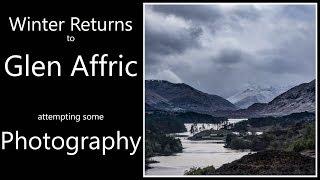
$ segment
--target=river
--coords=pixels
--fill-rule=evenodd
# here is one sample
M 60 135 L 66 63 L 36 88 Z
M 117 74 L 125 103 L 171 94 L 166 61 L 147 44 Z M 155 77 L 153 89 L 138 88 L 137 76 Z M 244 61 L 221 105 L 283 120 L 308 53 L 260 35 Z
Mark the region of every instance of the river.
M 221 140 L 212 140 L 192 141 L 187 139 L 187 137 L 191 136 L 190 129 L 192 124 L 185 124 L 188 131 L 183 133 L 178 133 L 179 137 L 178 137 L 181 141 L 183 148 L 184 148 L 182 152 L 171 156 L 156 156 L 151 159 L 159 162 L 150 164 L 151 169 L 146 170 L 146 175 L 183 175 L 185 171 L 193 167 L 204 167 L 213 165 L 216 169 L 217 168 L 226 163 L 236 160 L 249 153 L 251 151 L 236 150 L 232 150 L 228 148 L 224 148 L 224 142 Z M 213 128 L 218 130 L 222 125 L 212 124 L 198 124 L 197 126 L 202 128 L 209 129 Z M 235 123 L 246 119 L 229 119 L 229 123 Z

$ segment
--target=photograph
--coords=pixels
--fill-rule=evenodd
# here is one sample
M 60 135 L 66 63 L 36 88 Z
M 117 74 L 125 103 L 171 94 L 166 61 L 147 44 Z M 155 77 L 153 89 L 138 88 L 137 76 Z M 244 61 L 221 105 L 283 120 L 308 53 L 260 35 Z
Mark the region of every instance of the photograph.
M 317 86 L 317 3 L 144 3 L 144 112 L 144 177 L 230 176 L 289 177 L 303 176 L 308 177 L 317 177 L 317 171 Z

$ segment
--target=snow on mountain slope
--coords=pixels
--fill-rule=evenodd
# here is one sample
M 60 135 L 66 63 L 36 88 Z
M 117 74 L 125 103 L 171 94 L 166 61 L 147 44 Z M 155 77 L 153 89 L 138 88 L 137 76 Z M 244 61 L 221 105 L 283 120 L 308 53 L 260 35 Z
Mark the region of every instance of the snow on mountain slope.
M 243 91 L 237 93 L 227 99 L 228 100 L 237 106 L 243 109 L 247 108 L 253 104 L 256 103 L 267 103 L 271 101 L 277 96 L 285 92 L 293 86 L 271 87 L 273 86 L 267 87 L 263 87 L 255 85 L 251 85 Z

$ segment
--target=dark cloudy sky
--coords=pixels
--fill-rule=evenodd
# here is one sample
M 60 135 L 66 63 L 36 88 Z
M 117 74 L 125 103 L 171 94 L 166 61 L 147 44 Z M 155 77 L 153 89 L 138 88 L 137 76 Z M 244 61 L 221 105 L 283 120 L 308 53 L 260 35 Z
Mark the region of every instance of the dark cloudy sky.
M 227 97 L 243 89 L 250 84 L 265 86 L 280 86 L 296 84 L 310 81 L 315 78 L 315 6 L 311 5 L 145 5 L 145 37 L 146 59 L 146 79 L 162 79 L 174 82 L 184 82 L 202 91 Z

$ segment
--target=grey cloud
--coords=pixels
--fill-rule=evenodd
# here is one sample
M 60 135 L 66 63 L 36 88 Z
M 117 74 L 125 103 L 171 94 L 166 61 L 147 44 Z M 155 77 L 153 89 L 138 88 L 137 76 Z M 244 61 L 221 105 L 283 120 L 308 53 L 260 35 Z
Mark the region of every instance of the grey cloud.
M 187 29 L 183 31 L 177 36 L 168 36 L 168 34 L 162 33 L 155 33 L 151 31 L 146 30 L 146 58 L 147 59 L 146 64 L 150 67 L 150 71 L 154 72 L 158 71 L 158 68 L 167 66 L 163 62 L 168 54 L 169 55 L 180 54 L 189 49 L 199 47 L 198 39 L 201 34 L 202 30 L 198 28 L 194 28 L 192 29 Z
M 262 16 L 260 11 L 259 11 L 255 8 L 252 6 L 246 6 L 246 5 L 239 8 L 238 8 L 231 12 L 230 14 L 234 19 L 235 20 L 243 19 L 252 21 L 256 21 L 257 20 Z
M 202 91 L 227 97 L 245 88 L 248 82 L 264 86 L 274 86 L 290 84 L 297 84 L 309 81 L 315 78 L 315 10 L 313 6 L 297 6 L 287 5 L 267 6 L 263 5 L 253 6 L 245 6 L 241 5 L 229 7 L 225 6 L 207 5 L 154 5 L 147 6 L 146 21 L 146 79 L 164 79 L 176 82 L 185 82 Z M 170 23 L 162 22 L 169 19 Z M 159 31 L 159 27 L 164 28 Z
M 189 49 L 196 48 L 200 47 L 199 39 L 203 32 L 202 28 L 193 24 L 188 24 L 188 26 L 182 27 L 177 27 L 179 28 L 172 31 L 173 27 L 167 26 L 165 31 L 155 30 L 152 28 L 157 28 L 158 23 L 162 24 L 167 22 L 156 22 L 151 20 L 146 23 L 145 39 L 146 49 L 146 59 L 147 59 L 146 63 L 148 67 L 147 72 L 157 73 L 162 71 L 161 67 L 162 68 L 168 67 L 166 64 L 162 63 L 166 57 L 166 56 L 170 55 L 181 54 L 185 51 Z M 167 17 L 165 15 L 164 19 Z M 170 32 L 168 35 L 168 31 Z
M 220 64 L 225 64 L 230 65 L 234 64 L 239 63 L 245 60 L 245 55 L 241 50 L 237 49 L 224 49 L 219 52 L 218 56 L 214 57 L 214 62 Z
M 146 44 L 148 44 L 147 49 L 148 50 L 155 51 L 162 54 L 177 53 L 182 53 L 182 52 L 190 47 L 194 47 L 199 46 L 197 39 L 201 34 L 202 31 L 201 28 L 194 27 L 189 29 L 183 29 L 180 33 L 180 34 L 175 36 L 171 36 L 165 33 L 159 32 L 154 33 L 156 32 L 149 31 L 147 26 L 146 35 Z
M 287 16 L 291 18 L 294 18 L 298 20 L 314 19 L 316 17 L 312 15 L 315 13 L 315 8 L 314 6 L 306 5 L 292 5 L 290 6 L 286 6 L 282 9 L 281 14 Z
M 212 22 L 218 19 L 221 15 L 220 10 L 214 6 L 198 5 L 164 5 L 166 6 L 158 5 L 154 5 L 156 6 L 152 6 L 153 10 L 157 12 L 162 13 L 166 15 L 174 15 L 180 17 L 181 17 L 187 20 L 200 21 L 210 21 Z

